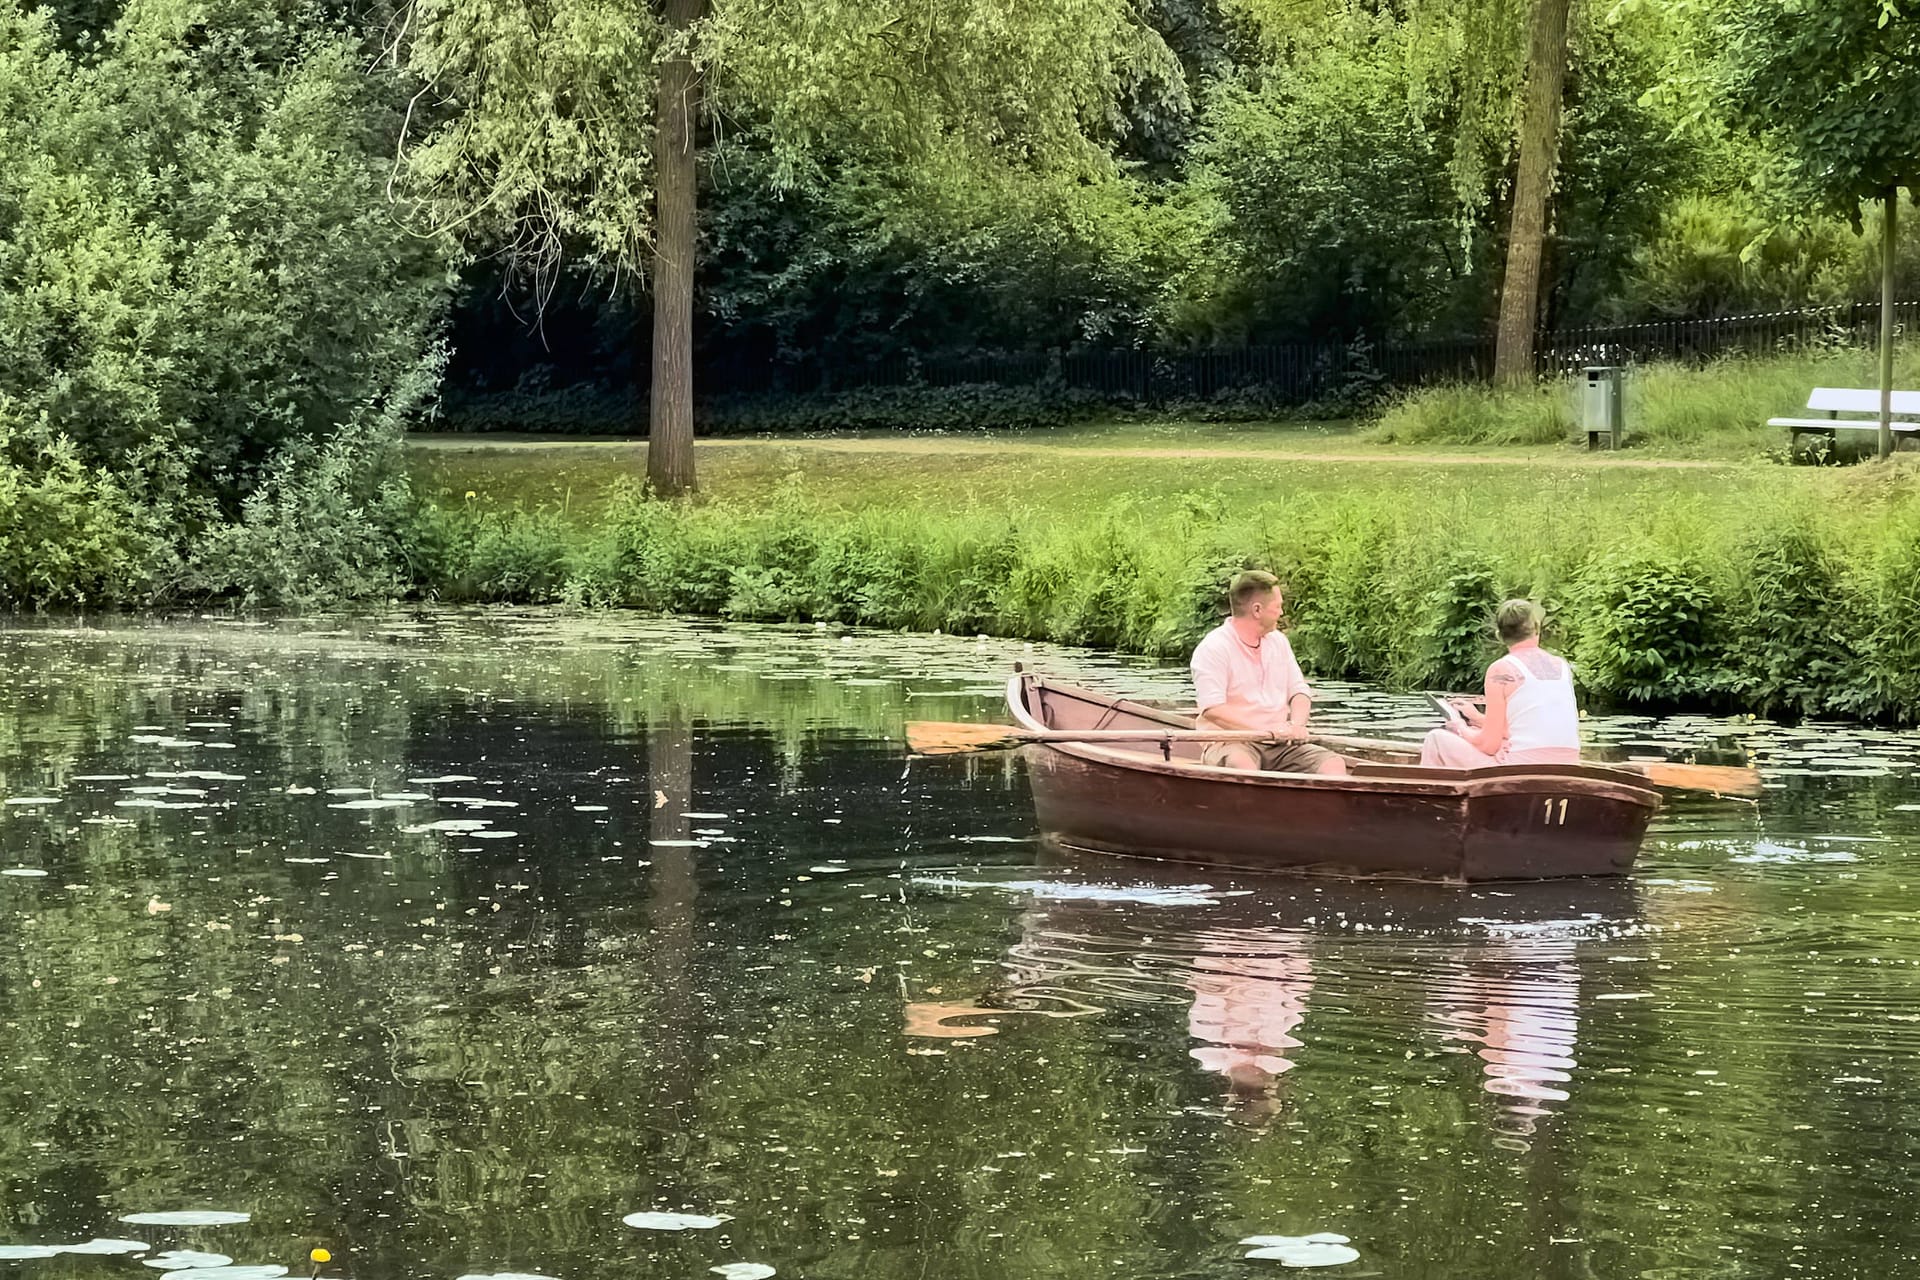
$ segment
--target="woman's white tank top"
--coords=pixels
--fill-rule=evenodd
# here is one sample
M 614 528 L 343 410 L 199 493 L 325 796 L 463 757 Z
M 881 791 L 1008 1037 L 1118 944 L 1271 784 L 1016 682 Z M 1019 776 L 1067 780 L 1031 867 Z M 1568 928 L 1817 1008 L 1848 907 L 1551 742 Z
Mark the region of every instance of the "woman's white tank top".
M 1507 696 L 1508 735 L 1507 750 L 1514 753 L 1550 749 L 1578 749 L 1580 745 L 1578 714 L 1569 665 L 1564 660 L 1554 657 L 1560 668 L 1558 679 L 1536 679 L 1524 663 L 1510 656 L 1500 659 L 1521 675 L 1521 684 Z

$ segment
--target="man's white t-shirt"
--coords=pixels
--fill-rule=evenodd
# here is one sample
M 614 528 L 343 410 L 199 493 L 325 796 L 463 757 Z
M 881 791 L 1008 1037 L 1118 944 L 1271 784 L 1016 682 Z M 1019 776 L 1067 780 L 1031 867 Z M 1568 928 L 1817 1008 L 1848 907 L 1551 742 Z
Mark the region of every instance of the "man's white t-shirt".
M 1192 655 L 1191 668 L 1200 712 L 1236 697 L 1266 708 L 1285 714 L 1290 699 L 1297 694 L 1313 695 L 1286 637 L 1276 631 L 1264 636 L 1257 653 L 1240 638 L 1230 619 L 1204 637 Z

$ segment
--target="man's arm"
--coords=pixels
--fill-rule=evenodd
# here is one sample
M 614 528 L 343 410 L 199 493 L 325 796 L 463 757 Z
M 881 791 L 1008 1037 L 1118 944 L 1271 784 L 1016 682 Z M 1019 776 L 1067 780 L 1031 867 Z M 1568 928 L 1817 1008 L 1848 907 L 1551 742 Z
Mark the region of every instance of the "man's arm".
M 1284 715 L 1240 697 L 1233 697 L 1205 708 L 1200 713 L 1200 719 L 1216 727 L 1237 730 L 1255 730 L 1272 732 L 1278 737 L 1285 735 L 1289 728 L 1290 715 Z M 1290 702 L 1289 713 L 1293 710 Z

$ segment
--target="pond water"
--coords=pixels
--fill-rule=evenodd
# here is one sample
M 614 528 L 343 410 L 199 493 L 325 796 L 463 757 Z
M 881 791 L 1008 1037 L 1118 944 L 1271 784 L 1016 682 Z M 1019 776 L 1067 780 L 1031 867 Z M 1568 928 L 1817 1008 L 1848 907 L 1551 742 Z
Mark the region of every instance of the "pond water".
M 431 612 L 349 622 L 156 621 L 0 629 L 0 1280 L 181 1272 L 190 1280 L 266 1280 L 326 1247 L 328 1277 L 862 1277 L 1241 1277 L 1324 1263 L 1333 1275 L 1413 1277 L 1831 1277 L 1894 1273 L 1920 1242 L 1904 1189 L 1920 1144 L 1920 1000 L 1920 735 L 1702 718 L 1591 720 L 1592 736 L 1634 752 L 1751 749 L 1769 780 L 1759 803 L 1675 796 L 1629 880 L 1468 889 L 1281 879 L 1200 880 L 1153 864 L 1067 863 L 1039 848 L 1017 756 L 906 760 L 897 740 L 904 719 L 992 718 L 1013 661 L 1143 696 L 1182 694 L 1179 670 L 1012 643 L 545 614 Z M 1328 725 L 1380 733 L 1426 726 L 1419 702 L 1334 684 L 1318 713 Z

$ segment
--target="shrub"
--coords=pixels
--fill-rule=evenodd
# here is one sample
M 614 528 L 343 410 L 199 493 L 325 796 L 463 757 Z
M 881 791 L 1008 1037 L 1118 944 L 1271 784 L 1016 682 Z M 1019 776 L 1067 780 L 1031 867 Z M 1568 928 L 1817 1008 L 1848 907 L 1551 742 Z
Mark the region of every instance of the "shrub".
M 1578 627 L 1574 657 L 1582 686 L 1603 697 L 1633 702 L 1668 704 L 1704 700 L 1726 688 L 1720 640 L 1725 634 L 1722 606 L 1709 572 L 1692 556 L 1651 543 L 1640 549 L 1597 555 L 1582 567 L 1575 598 Z

